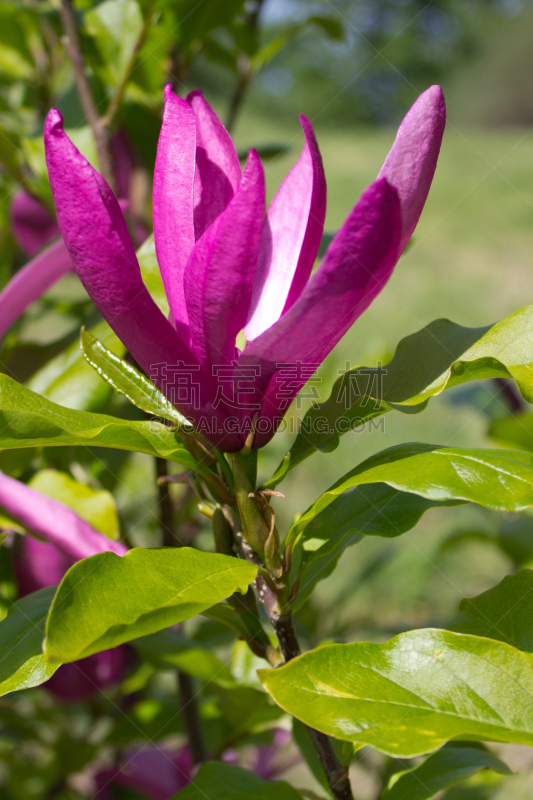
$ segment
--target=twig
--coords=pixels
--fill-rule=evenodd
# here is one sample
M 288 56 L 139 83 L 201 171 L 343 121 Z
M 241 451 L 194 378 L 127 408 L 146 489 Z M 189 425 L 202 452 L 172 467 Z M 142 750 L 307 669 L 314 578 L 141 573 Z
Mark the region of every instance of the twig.
M 176 540 L 173 519 L 173 509 L 168 482 L 160 481 L 159 479 L 168 477 L 168 469 L 167 462 L 164 458 L 156 457 L 155 462 L 156 468 L 159 499 L 158 504 L 160 526 L 163 536 L 163 545 L 169 547 L 176 546 Z
M 504 378 L 496 378 L 495 382 L 507 401 L 513 414 L 513 415 L 518 414 L 524 411 L 526 407 L 522 397 L 517 390 L 513 382 Z
M 178 671 L 178 682 L 182 717 L 188 738 L 188 742 L 193 764 L 196 765 L 203 763 L 207 758 L 202 728 L 195 694 L 193 681 L 190 675 L 182 671 Z
M 278 598 L 264 579 L 260 573 L 255 581 L 260 601 L 263 605 L 278 638 L 282 654 L 286 663 L 301 654 L 301 650 L 295 630 L 291 611 L 282 614 L 278 613 Z M 348 768 L 342 766 L 330 738 L 325 734 L 310 727 L 306 726 L 325 773 L 332 794 L 335 800 L 354 800 L 348 775 Z M 261 567 L 263 566 L 259 558 L 244 541 L 241 554 L 247 560 Z
M 102 175 L 111 187 L 114 188 L 114 179 L 107 135 L 97 110 L 91 87 L 85 72 L 85 65 L 76 23 L 73 0 L 61 0 L 60 11 L 62 23 L 66 38 L 65 45 L 72 63 L 79 97 L 86 118 L 93 132 L 98 153 Z
M 193 681 L 190 675 L 178 669 L 177 674 L 180 708 L 191 754 L 194 765 L 202 763 L 206 760 L 206 751 L 197 702 L 195 694 Z M 159 503 L 159 517 L 164 546 L 180 546 L 175 532 L 173 508 L 168 483 L 158 481 Z M 156 457 L 155 461 L 158 479 L 168 476 L 168 466 L 165 459 Z
M 140 51 L 144 43 L 151 21 L 155 3 L 153 2 L 146 13 L 140 33 L 134 47 L 127 66 L 122 78 L 116 87 L 111 100 L 107 109 L 100 121 L 101 126 L 105 129 L 111 126 L 118 111 L 127 84 L 130 78 Z
M 237 69 L 238 71 L 238 81 L 235 91 L 231 100 L 226 121 L 226 127 L 229 132 L 232 132 L 239 112 L 248 89 L 252 76 L 251 59 L 247 56 L 241 56 L 238 61 Z M 259 23 L 259 17 L 264 0 L 255 0 L 255 4 L 253 8 L 246 16 L 246 23 L 252 36 L 257 34 Z
M 333 797 L 337 800 L 354 800 L 348 776 L 348 768 L 341 765 L 331 740 L 326 734 L 307 726 L 309 732 L 327 778 Z M 270 620 L 278 637 L 283 655 L 286 663 L 299 655 L 301 651 L 292 620 L 292 612 L 279 616 L 269 614 Z

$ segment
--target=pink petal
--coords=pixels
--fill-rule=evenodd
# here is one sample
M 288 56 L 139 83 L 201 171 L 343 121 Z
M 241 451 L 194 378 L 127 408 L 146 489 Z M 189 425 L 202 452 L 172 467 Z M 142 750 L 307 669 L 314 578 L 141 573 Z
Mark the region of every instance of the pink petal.
M 196 168 L 194 180 L 194 218 L 195 236 L 197 240 L 215 219 L 224 211 L 238 187 L 241 179 L 241 170 L 238 156 L 231 137 L 212 108 L 203 97 L 201 91 L 190 92 L 187 99 L 196 117 Z
M 431 87 L 420 96 L 405 117 L 398 131 L 397 136 L 378 177 L 387 179 L 389 183 L 397 189 L 401 204 L 402 216 L 402 231 L 401 250 L 403 251 L 416 226 L 426 200 L 434 174 L 442 140 L 446 119 L 446 110 L 444 98 L 441 88 L 435 85 Z
M 39 540 L 31 536 L 22 536 L 16 543 L 13 555 L 13 565 L 17 583 L 19 598 L 34 592 L 44 587 L 57 586 L 61 581 L 64 575 L 78 559 L 65 553 L 53 545 Z
M 169 84 L 165 89 L 165 106 L 155 165 L 153 192 L 153 222 L 156 251 L 163 282 L 177 330 L 185 341 L 189 343 L 188 321 L 183 282 L 185 267 L 195 241 L 193 218 L 193 192 L 195 169 L 196 137 L 196 122 L 194 114 L 187 102 L 177 97 Z
M 282 182 L 267 212 L 261 243 L 250 318 L 244 330 L 246 338 L 251 341 L 262 333 L 290 308 L 300 295 L 310 276 L 318 251 L 323 231 L 326 208 L 326 183 L 321 156 L 312 126 L 305 116 L 301 114 L 300 119 L 306 140 L 301 156 Z
M 272 437 L 279 420 L 309 376 L 309 372 L 318 366 L 386 284 L 398 259 L 401 227 L 400 205 L 396 190 L 389 185 L 385 179 L 380 179 L 367 189 L 330 245 L 321 264 L 292 308 L 270 328 L 247 346 L 239 360 L 239 367 L 257 363 L 261 368 L 261 380 L 257 387 L 266 392 L 256 438 L 256 446 L 262 446 Z M 291 365 L 302 373 L 300 377 L 290 377 Z M 286 390 L 288 378 L 290 390 Z
M 72 261 L 63 241 L 59 240 L 50 246 L 19 270 L 0 293 L 0 337 L 3 337 L 8 328 L 13 324 L 29 305 L 38 299 L 58 280 L 72 269 Z
M 0 505 L 12 516 L 24 526 L 58 548 L 64 553 L 78 559 L 86 558 L 100 552 L 111 551 L 122 557 L 128 550 L 122 543 L 111 540 L 96 530 L 72 510 L 58 501 L 46 496 L 15 479 L 0 472 Z
M 15 195 L 10 210 L 12 232 L 19 247 L 30 256 L 35 255 L 41 248 L 59 235 L 59 229 L 56 221 L 44 205 L 24 190 Z
M 245 324 L 250 303 L 264 216 L 265 196 L 265 186 L 263 169 L 258 155 L 252 149 L 238 190 L 226 209 L 197 242 L 186 269 L 185 288 L 194 350 L 208 380 L 213 384 L 212 366 L 230 364 L 235 358 L 235 339 Z
M 197 362 L 178 334 L 153 301 L 142 280 L 138 263 L 125 221 L 117 201 L 108 185 L 77 150 L 63 131 L 61 115 L 53 109 L 48 116 L 45 128 L 45 139 L 47 163 L 61 230 L 75 269 L 94 304 L 148 376 L 153 372 L 153 367 L 159 364 L 197 366 Z M 191 401 L 180 406 L 184 414 L 196 412 L 197 404 Z M 154 382 L 165 391 L 166 374 L 161 370 Z

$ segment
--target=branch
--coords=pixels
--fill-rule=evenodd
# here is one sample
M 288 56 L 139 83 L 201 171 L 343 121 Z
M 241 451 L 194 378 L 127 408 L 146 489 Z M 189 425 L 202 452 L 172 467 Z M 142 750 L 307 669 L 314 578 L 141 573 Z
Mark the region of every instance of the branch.
M 115 116 L 118 111 L 125 89 L 135 65 L 138 55 L 144 43 L 151 21 L 153 8 L 156 3 L 152 3 L 151 7 L 146 14 L 139 36 L 136 42 L 126 69 L 122 78 L 116 87 L 113 96 L 107 109 L 100 122 L 103 128 L 107 128 L 112 125 Z
M 187 733 L 189 748 L 194 766 L 200 764 L 207 760 L 206 751 L 199 713 L 195 694 L 193 681 L 190 675 L 182 671 L 178 671 L 178 683 L 181 707 L 180 710 L 183 718 L 184 726 Z
M 279 613 L 279 598 L 260 573 L 256 580 L 258 595 L 279 640 L 281 651 L 286 663 L 301 654 L 301 650 L 293 623 L 292 612 Z M 325 773 L 332 794 L 335 800 L 354 800 L 348 776 L 348 768 L 343 766 L 340 762 L 331 740 L 327 735 L 306 725 Z M 247 560 L 261 567 L 262 563 L 258 556 L 253 552 L 247 543 L 243 542 L 242 553 Z
M 173 521 L 173 508 L 168 483 L 158 482 L 158 490 L 159 496 L 158 503 L 160 527 L 163 535 L 163 545 L 167 547 L 171 547 L 176 545 L 176 539 Z M 168 471 L 167 460 L 156 456 L 155 461 L 157 477 L 168 477 Z
M 327 735 L 306 725 L 327 778 L 333 797 L 337 800 L 354 800 L 348 776 L 348 768 L 341 765 L 331 740 Z M 291 611 L 283 615 L 269 614 L 270 620 L 278 637 L 283 655 L 286 663 L 299 655 L 301 651 L 294 627 Z
M 85 72 L 85 65 L 76 23 L 73 0 L 61 0 L 60 11 L 62 23 L 66 38 L 65 45 L 72 63 L 78 92 L 83 111 L 94 135 L 100 163 L 101 173 L 110 186 L 114 188 L 114 181 L 110 151 L 107 137 L 95 103 L 91 87 Z
M 194 765 L 202 763 L 206 760 L 206 751 L 200 717 L 194 689 L 193 678 L 179 669 L 177 673 L 180 708 L 191 754 Z M 179 546 L 174 526 L 174 513 L 168 483 L 162 483 L 158 481 L 159 501 L 159 517 L 164 546 Z M 155 458 L 157 478 L 168 476 L 168 465 L 166 460 L 162 458 Z
M 230 104 L 226 121 L 226 129 L 231 133 L 234 127 L 236 120 L 249 86 L 252 77 L 251 60 L 248 56 L 242 56 L 238 61 L 238 82 Z M 255 0 L 255 5 L 246 18 L 246 23 L 251 34 L 253 35 L 257 34 L 259 23 L 259 17 L 264 0 Z

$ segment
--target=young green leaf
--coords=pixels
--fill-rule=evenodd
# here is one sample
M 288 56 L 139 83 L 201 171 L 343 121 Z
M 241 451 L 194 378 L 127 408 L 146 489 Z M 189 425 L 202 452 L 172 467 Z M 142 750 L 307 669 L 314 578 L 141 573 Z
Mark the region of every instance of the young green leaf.
M 355 545 L 365 536 L 397 537 L 414 527 L 426 511 L 430 508 L 460 504 L 464 501 L 450 500 L 446 501 L 430 500 L 412 493 L 399 491 L 383 482 L 348 489 L 314 517 L 296 539 L 293 549 L 291 575 L 293 580 L 298 579 L 300 584 L 294 609 L 301 607 L 313 591 L 317 582 L 325 579 L 334 571 L 339 558 L 346 548 Z
M 468 745 L 464 743 L 451 746 L 447 746 L 431 756 L 415 768 L 394 774 L 391 778 L 386 789 L 381 796 L 381 800 L 428 800 L 438 793 L 468 779 L 481 770 L 490 770 L 506 775 L 512 774 L 509 768 L 498 758 L 481 745 Z
M 195 460 L 173 432 L 166 426 L 157 422 L 129 421 L 106 415 L 68 409 L 47 400 L 5 375 L 0 375 L 0 448 L 11 449 L 33 446 L 51 446 L 74 445 L 99 446 L 157 455 L 179 464 L 204 475 L 208 469 Z
M 42 643 L 46 618 L 57 587 L 46 587 L 17 601 L 10 609 L 6 618 L 0 622 L 0 697 L 10 692 L 40 685 L 50 678 L 59 666 L 48 663 L 42 651 Z
M 400 491 L 413 493 L 432 501 L 466 501 L 497 510 L 518 511 L 533 505 L 533 455 L 519 451 L 451 448 L 437 445 L 411 443 L 391 447 L 371 457 L 343 477 L 318 499 L 295 524 L 288 535 L 291 540 L 338 497 L 352 487 L 378 483 L 384 483 Z
M 523 569 L 517 574 L 507 576 L 495 587 L 473 598 L 464 598 L 459 605 L 459 614 L 447 627 L 452 631 L 486 637 L 505 642 L 525 652 L 533 653 L 533 570 Z
M 292 577 L 301 581 L 298 605 L 302 604 L 312 591 L 316 582 L 330 575 L 342 550 L 360 540 L 360 535 L 376 535 L 390 538 L 400 535 L 413 527 L 427 509 L 438 506 L 473 502 L 489 508 L 505 510 L 518 510 L 533 504 L 533 455 L 503 450 L 466 450 L 419 444 L 406 444 L 390 448 L 370 458 L 342 478 L 326 492 L 302 515 L 289 532 L 287 542 L 293 542 Z
M 200 768 L 193 781 L 185 789 L 178 793 L 173 800 L 227 800 L 272 800 L 301 800 L 301 795 L 287 783 L 279 781 L 274 782 L 266 781 L 254 774 L 243 769 L 214 761 L 209 761 Z
M 531 354 L 531 339 L 533 332 L 533 306 L 527 306 L 497 324 L 480 328 L 465 328 L 446 319 L 439 319 L 401 341 L 392 360 L 386 365 L 375 368 L 357 367 L 343 374 L 335 383 L 330 398 L 311 408 L 302 421 L 301 430 L 290 450 L 291 458 L 291 469 L 316 450 L 330 452 L 338 446 L 340 436 L 364 422 L 393 408 L 404 413 L 416 413 L 422 410 L 430 398 L 439 394 L 446 389 L 470 381 L 497 377 L 514 379 L 523 397 L 529 402 L 533 402 L 533 360 Z
M 433 751 L 451 739 L 486 740 L 533 745 L 533 656 L 498 641 L 439 630 L 426 629 L 404 633 L 383 644 L 361 643 L 327 645 L 304 654 L 278 669 L 257 671 L 261 682 L 281 707 L 308 725 L 340 739 L 367 744 L 394 757 L 412 757 Z
M 61 583 L 47 620 L 44 652 L 51 662 L 69 662 L 158 631 L 198 614 L 236 591 L 244 591 L 257 575 L 257 567 L 241 560 L 184 547 L 177 549 L 132 549 L 123 558 L 110 553 L 101 553 L 76 563 L 66 574 Z
M 126 396 L 129 401 L 148 414 L 170 420 L 180 426 L 192 429 L 187 419 L 177 411 L 162 393 L 153 385 L 149 379 L 133 366 L 106 349 L 97 338 L 82 328 L 81 333 L 81 348 L 84 356 L 88 362 L 112 387 L 115 391 Z

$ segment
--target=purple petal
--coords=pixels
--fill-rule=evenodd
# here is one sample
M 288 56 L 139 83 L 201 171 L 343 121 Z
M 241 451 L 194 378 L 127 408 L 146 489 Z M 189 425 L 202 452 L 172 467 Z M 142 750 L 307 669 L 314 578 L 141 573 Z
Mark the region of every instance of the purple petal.
M 101 552 L 110 551 L 120 556 L 124 555 L 128 549 L 122 543 L 113 541 L 96 530 L 72 510 L 58 501 L 44 495 L 15 479 L 0 472 L 0 505 L 12 516 L 24 526 L 58 548 L 64 553 L 77 559 L 85 558 Z
M 17 583 L 19 597 L 23 597 L 44 587 L 57 586 L 61 581 L 64 575 L 78 559 L 61 551 L 55 546 L 39 540 L 31 536 L 23 536 L 17 541 L 13 556 L 13 565 Z
M 241 179 L 241 170 L 238 156 L 231 137 L 212 108 L 203 97 L 201 91 L 193 91 L 186 97 L 196 117 L 196 170 L 194 180 L 194 220 L 195 236 L 197 240 L 215 219 L 224 211 L 238 187 Z
M 235 342 L 246 321 L 250 304 L 263 222 L 265 201 L 265 186 L 263 169 L 258 155 L 252 149 L 238 190 L 226 209 L 197 242 L 186 269 L 185 287 L 192 339 L 196 355 L 208 380 L 212 383 L 212 366 L 230 364 L 235 358 Z
M 0 338 L 3 337 L 8 328 L 12 325 L 31 303 L 38 299 L 58 280 L 72 269 L 72 261 L 63 241 L 59 240 L 50 246 L 19 270 L 0 293 Z
M 61 115 L 53 109 L 48 116 L 45 128 L 45 143 L 48 168 L 62 234 L 76 271 L 91 298 L 100 312 L 145 372 L 150 376 L 156 364 L 197 366 L 197 362 L 178 334 L 153 301 L 142 280 L 139 266 L 126 224 L 118 203 L 108 185 L 77 150 L 63 131 Z M 166 373 L 160 370 L 155 381 L 165 392 Z M 195 411 L 196 405 L 192 400 L 184 404 L 180 407 L 184 414 Z
M 19 247 L 30 256 L 34 255 L 44 246 L 59 235 L 59 230 L 56 220 L 40 202 L 24 190 L 15 195 L 10 210 L 11 226 L 14 237 Z
M 73 663 L 63 664 L 42 686 L 64 702 L 80 702 L 88 699 L 103 691 L 107 688 L 121 682 L 125 676 L 128 665 L 128 650 L 124 645 L 119 647 L 97 653 Z
M 257 388 L 266 392 L 255 445 L 263 446 L 275 432 L 275 424 L 268 426 L 267 421 L 278 421 L 294 397 L 316 368 L 382 289 L 388 280 L 398 259 L 401 228 L 400 204 L 396 190 L 389 185 L 385 179 L 380 179 L 367 189 L 330 245 L 319 268 L 311 278 L 300 297 L 288 312 L 270 328 L 247 346 L 239 360 L 239 366 L 258 365 L 261 369 L 261 378 Z M 294 374 L 295 368 L 301 372 L 300 376 Z M 285 390 L 290 379 L 290 391 Z
M 158 145 L 153 188 L 153 217 L 154 235 L 157 257 L 170 308 L 178 331 L 185 341 L 189 343 L 188 320 L 183 283 L 185 267 L 195 241 L 193 218 L 193 192 L 195 169 L 196 137 L 196 122 L 194 114 L 187 102 L 177 97 L 169 84 L 165 89 L 165 105 L 162 126 Z
M 321 156 L 312 126 L 305 116 L 301 114 L 300 119 L 306 139 L 300 158 L 284 179 L 269 207 L 263 230 L 250 317 L 244 332 L 247 339 L 251 341 L 267 329 L 294 304 L 309 279 L 318 251 L 323 231 L 326 208 L 326 183 Z
M 402 216 L 402 231 L 401 250 L 403 251 L 416 226 L 426 200 L 435 171 L 446 120 L 446 110 L 444 98 L 441 88 L 435 85 L 431 87 L 419 97 L 405 117 L 398 131 L 395 141 L 378 177 L 387 179 L 389 183 L 397 189 L 401 204 Z

